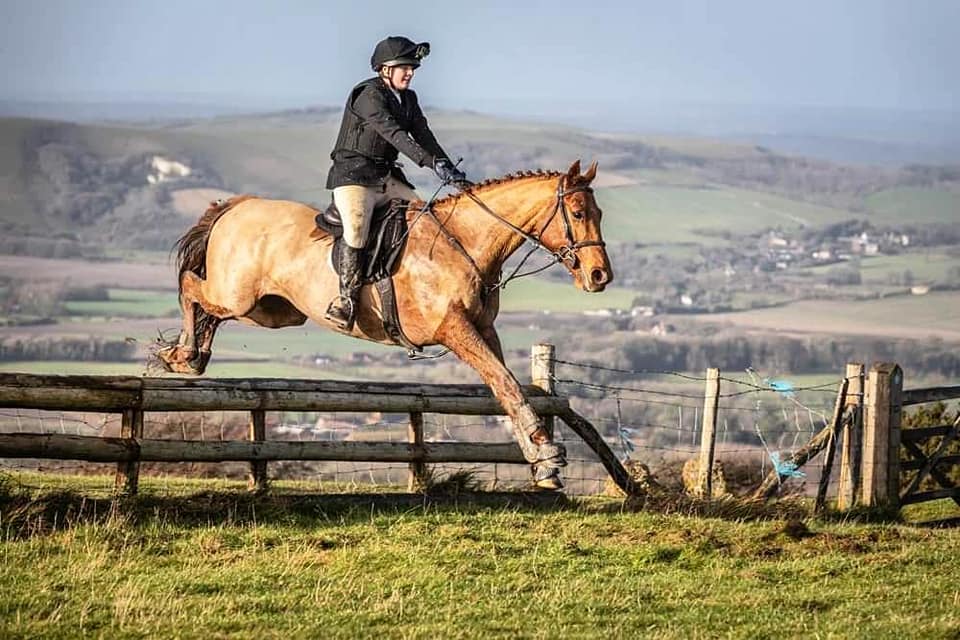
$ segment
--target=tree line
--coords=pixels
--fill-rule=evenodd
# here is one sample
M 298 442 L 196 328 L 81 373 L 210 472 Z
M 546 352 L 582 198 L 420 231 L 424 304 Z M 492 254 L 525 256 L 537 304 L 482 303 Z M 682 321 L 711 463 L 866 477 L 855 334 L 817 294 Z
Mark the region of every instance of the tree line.
M 0 361 L 99 361 L 116 362 L 133 360 L 137 346 L 129 341 L 94 337 L 77 338 L 63 337 L 7 337 L 0 339 Z

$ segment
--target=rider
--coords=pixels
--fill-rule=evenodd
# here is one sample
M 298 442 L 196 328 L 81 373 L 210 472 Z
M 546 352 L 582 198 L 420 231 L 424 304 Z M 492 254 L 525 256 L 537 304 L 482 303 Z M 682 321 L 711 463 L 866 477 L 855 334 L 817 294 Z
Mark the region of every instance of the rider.
M 415 43 L 406 37 L 391 36 L 376 44 L 370 64 L 377 75 L 355 86 L 348 97 L 338 137 L 331 155 L 333 161 L 326 184 L 341 215 L 345 242 L 339 258 L 340 295 L 331 302 L 326 312 L 326 319 L 335 323 L 343 330 L 350 331 L 355 321 L 357 301 L 362 284 L 360 275 L 362 250 L 365 244 L 374 208 L 395 198 L 410 200 L 418 199 L 415 191 L 396 163 L 399 151 L 419 165 L 433 169 L 443 182 L 454 183 L 466 181 L 465 174 L 454 166 L 432 133 L 418 103 L 417 95 L 409 87 L 415 70 L 430 51 L 429 43 Z

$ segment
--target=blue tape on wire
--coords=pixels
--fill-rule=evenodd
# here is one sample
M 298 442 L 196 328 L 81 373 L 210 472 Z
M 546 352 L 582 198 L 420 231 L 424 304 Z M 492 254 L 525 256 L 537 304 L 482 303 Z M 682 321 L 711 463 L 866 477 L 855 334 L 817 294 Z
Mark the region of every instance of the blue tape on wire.
M 784 380 L 767 380 L 766 382 L 771 389 L 786 397 L 793 397 L 795 393 L 795 388 L 792 382 Z
M 779 452 L 771 452 L 770 455 L 771 462 L 781 477 L 804 478 L 806 474 L 798 470 L 795 463 L 787 461 L 781 461 Z

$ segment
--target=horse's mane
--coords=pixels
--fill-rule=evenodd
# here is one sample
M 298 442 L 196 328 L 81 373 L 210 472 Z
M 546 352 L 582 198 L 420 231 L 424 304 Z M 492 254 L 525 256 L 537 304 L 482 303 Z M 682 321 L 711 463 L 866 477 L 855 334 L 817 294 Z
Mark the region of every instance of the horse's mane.
M 512 182 L 520 179 L 531 178 L 558 178 L 566 174 L 560 171 L 538 169 L 536 170 L 518 171 L 514 173 L 509 173 L 501 177 L 495 178 L 490 178 L 475 184 L 470 187 L 470 191 L 477 192 L 495 186 Z M 455 201 L 463 195 L 462 191 L 448 195 L 440 199 L 433 201 L 435 206 L 445 205 L 450 202 Z

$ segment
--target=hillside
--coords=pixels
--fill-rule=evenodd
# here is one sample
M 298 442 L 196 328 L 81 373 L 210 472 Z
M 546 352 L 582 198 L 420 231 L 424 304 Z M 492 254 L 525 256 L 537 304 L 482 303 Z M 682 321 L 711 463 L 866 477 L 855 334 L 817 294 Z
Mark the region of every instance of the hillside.
M 224 192 L 248 192 L 320 203 L 329 198 L 323 187 L 340 113 L 339 108 L 316 108 L 270 114 L 134 124 L 79 124 L 18 118 L 0 119 L 0 229 L 6 237 L 0 252 L 64 257 L 88 253 L 97 245 L 165 249 L 201 211 L 205 200 Z M 596 134 L 568 127 L 510 121 L 468 112 L 431 112 L 431 123 L 453 156 L 463 156 L 467 174 L 478 179 L 527 168 L 562 168 L 578 157 L 600 162 L 600 201 L 614 219 L 624 222 L 628 234 L 617 239 L 650 242 L 700 242 L 700 230 L 726 229 L 728 214 L 740 220 L 734 228 L 752 230 L 769 226 L 833 222 L 870 211 L 871 202 L 886 213 L 898 198 L 882 196 L 886 189 L 937 189 L 949 199 L 960 172 L 919 168 L 896 170 L 844 166 L 782 155 L 763 148 L 696 139 L 648 138 L 624 134 Z M 415 167 L 406 169 L 424 191 L 435 184 L 432 174 Z M 672 223 L 666 230 L 657 216 L 666 212 Z
M 526 168 L 565 168 L 575 158 L 600 162 L 596 198 L 604 212 L 604 235 L 617 279 L 604 295 L 582 296 L 573 289 L 564 270 L 556 267 L 522 284 L 511 285 L 504 296 L 504 312 L 608 313 L 611 330 L 657 336 L 673 332 L 695 339 L 703 329 L 677 319 L 696 315 L 708 323 L 722 322 L 742 332 L 766 331 L 855 333 L 865 324 L 904 339 L 935 335 L 948 339 L 943 322 L 960 299 L 960 168 L 911 166 L 898 169 L 841 165 L 782 154 L 770 149 L 715 140 L 591 132 L 570 127 L 502 119 L 469 112 L 428 111 L 428 117 L 452 156 L 463 156 L 468 176 L 478 180 Z M 19 118 L 0 120 L 0 322 L 19 327 L 39 326 L 54 341 L 56 335 L 99 333 L 98 323 L 159 317 L 150 330 L 123 334 L 149 341 L 158 327 L 170 327 L 176 312 L 171 291 L 176 285 L 168 250 L 214 198 L 241 191 L 323 204 L 329 151 L 339 122 L 340 108 L 317 108 L 275 113 L 158 122 L 82 124 Z M 903 306 L 931 310 L 929 317 L 910 312 L 912 323 L 880 321 Z M 516 344 L 528 343 L 540 321 L 515 320 Z M 405 167 L 424 194 L 437 185 L 428 170 Z M 150 304 L 128 299 L 131 288 L 150 296 Z M 910 293 L 944 292 L 911 300 Z

